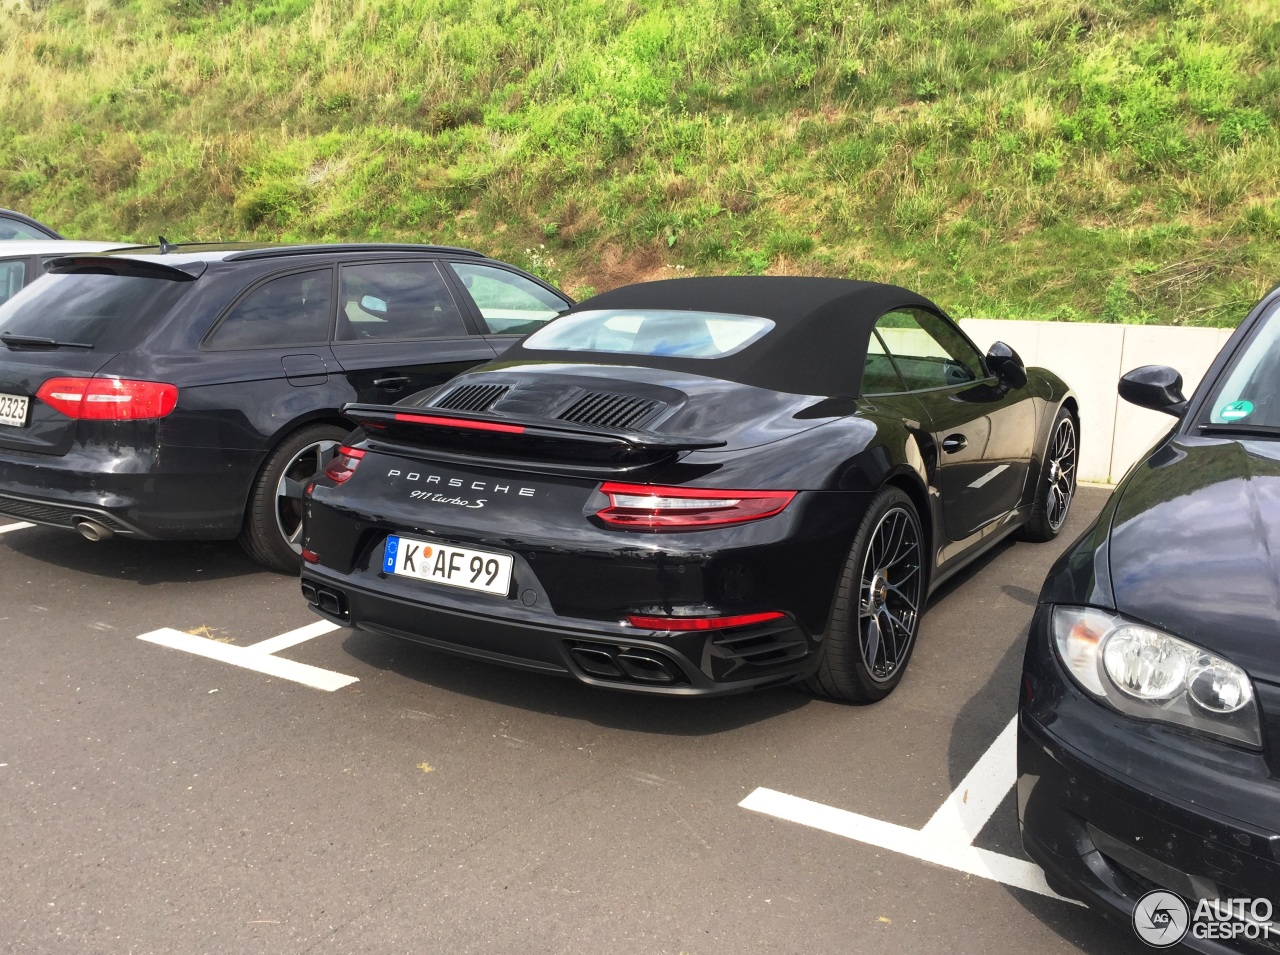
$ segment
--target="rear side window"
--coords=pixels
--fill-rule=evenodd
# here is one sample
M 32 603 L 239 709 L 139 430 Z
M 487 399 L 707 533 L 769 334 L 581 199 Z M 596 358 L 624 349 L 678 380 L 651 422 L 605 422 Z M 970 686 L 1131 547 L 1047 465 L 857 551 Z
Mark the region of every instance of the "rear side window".
M 693 358 L 719 358 L 737 353 L 766 335 L 775 326 L 772 320 L 754 316 L 681 310 L 588 310 L 564 316 L 532 334 L 523 344 L 525 349 L 582 351 Z
M 103 270 L 83 270 L 73 272 L 52 274 L 29 286 L 0 307 L 0 332 L 74 342 L 114 351 L 132 347 L 164 317 L 194 285 L 194 281 L 152 275 L 120 274 Z
M 14 296 L 23 287 L 25 274 L 25 263 L 19 260 L 4 262 L 0 262 L 0 305 Z
M 527 334 L 539 328 L 569 306 L 568 302 L 523 276 L 490 266 L 454 262 L 451 267 L 467 290 L 481 314 L 490 334 Z
M 385 263 L 342 267 L 336 340 L 341 341 L 392 340 L 409 341 L 466 336 L 469 331 L 434 261 Z
M 286 275 L 271 280 L 254 289 L 238 303 L 215 330 L 208 342 L 209 347 L 216 349 L 241 349 L 326 343 L 328 339 L 331 315 L 331 270 L 323 269 Z

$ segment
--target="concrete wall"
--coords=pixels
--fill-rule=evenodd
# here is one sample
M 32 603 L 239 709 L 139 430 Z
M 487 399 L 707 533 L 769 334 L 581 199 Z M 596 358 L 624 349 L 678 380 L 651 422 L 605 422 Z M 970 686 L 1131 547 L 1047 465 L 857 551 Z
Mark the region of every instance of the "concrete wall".
M 1006 342 L 1016 350 L 1028 366 L 1041 366 L 1056 372 L 1076 392 L 1080 400 L 1081 432 L 1080 480 L 1115 483 L 1174 423 L 1174 419 L 1161 413 L 1138 408 L 1117 398 L 1117 384 L 1123 373 L 1145 364 L 1167 364 L 1182 372 L 1185 394 L 1190 395 L 1233 330 L 1224 329 L 971 319 L 959 323 L 984 353 L 997 340 Z

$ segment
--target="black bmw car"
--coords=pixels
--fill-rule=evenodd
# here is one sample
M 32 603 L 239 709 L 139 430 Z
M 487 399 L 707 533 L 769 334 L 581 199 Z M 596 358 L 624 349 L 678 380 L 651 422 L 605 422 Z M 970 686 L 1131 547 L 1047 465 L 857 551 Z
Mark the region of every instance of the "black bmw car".
M 339 412 L 346 403 L 390 401 L 435 385 L 500 354 L 512 341 L 570 306 L 569 299 L 536 277 L 467 249 L 399 245 L 253 246 L 165 246 L 104 254 L 74 254 L 46 263 L 47 273 L 0 306 L 0 516 L 74 529 L 92 541 L 116 535 L 145 539 L 239 539 L 251 556 L 270 567 L 297 572 L 303 481 L 324 466 L 354 423 Z
M 1075 491 L 1076 399 L 1056 376 L 1024 368 L 1012 349 L 997 343 L 985 358 L 932 302 L 899 287 L 834 279 L 757 277 L 683 279 L 630 286 L 594 297 L 515 345 L 502 359 L 394 404 L 357 404 L 345 410 L 364 430 L 306 490 L 301 590 L 316 611 L 331 620 L 491 661 L 574 677 L 594 685 L 673 694 L 714 694 L 803 680 L 832 697 L 869 702 L 887 695 L 903 676 L 930 590 L 1001 538 L 1018 530 L 1039 541 L 1055 537 Z
M 1026 650 L 1018 745 L 1018 802 L 1024 845 L 1057 889 L 1140 928 L 1152 913 L 1134 909 L 1145 894 L 1162 891 L 1180 897 L 1182 920 L 1171 925 L 1195 951 L 1218 952 L 1241 946 L 1280 952 L 1280 295 L 1278 288 L 1259 304 L 1229 341 L 1189 401 L 1181 393 L 1181 377 L 1169 367 L 1145 366 L 1123 377 L 1119 393 L 1133 403 L 1175 415 L 1179 422 L 1125 477 L 1092 527 L 1055 565 L 1044 586 Z M 1223 926 L 1207 929 L 1193 914 L 1203 903 L 1247 900 Z M 1180 906 L 1166 896 L 1159 918 Z

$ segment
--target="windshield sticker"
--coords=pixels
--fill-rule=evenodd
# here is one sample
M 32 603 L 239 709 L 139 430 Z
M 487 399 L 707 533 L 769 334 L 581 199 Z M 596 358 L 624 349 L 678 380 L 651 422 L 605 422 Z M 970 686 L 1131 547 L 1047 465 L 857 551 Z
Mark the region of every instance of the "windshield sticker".
M 1219 417 L 1225 422 L 1237 421 L 1248 417 L 1254 410 L 1254 406 L 1252 402 L 1245 400 L 1237 400 L 1223 407 L 1219 413 Z

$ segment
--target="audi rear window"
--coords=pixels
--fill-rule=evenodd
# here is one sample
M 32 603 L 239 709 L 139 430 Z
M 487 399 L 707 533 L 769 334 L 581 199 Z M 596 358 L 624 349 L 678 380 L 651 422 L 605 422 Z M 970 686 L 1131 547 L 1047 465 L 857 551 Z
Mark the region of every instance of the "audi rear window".
M 698 311 L 674 310 L 609 309 L 575 312 L 554 320 L 525 339 L 522 348 L 536 350 L 579 351 L 710 359 L 735 354 L 762 338 L 775 326 L 772 320 L 754 316 Z
M 178 302 L 195 282 L 156 275 L 116 274 L 97 269 L 46 275 L 0 306 L 0 332 L 16 336 L 29 336 L 82 344 L 105 350 L 116 351 L 132 347 Z

